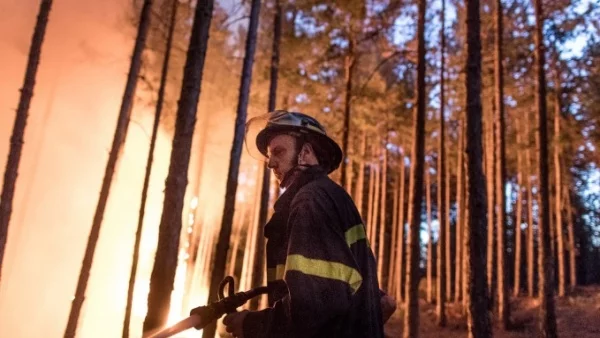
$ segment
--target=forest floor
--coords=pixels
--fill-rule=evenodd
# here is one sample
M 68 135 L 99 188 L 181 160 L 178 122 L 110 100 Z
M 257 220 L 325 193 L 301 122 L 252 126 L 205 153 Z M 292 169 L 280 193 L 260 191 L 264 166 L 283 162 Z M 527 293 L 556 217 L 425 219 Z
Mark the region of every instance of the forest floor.
M 579 338 L 600 338 L 600 286 L 587 286 L 579 288 L 567 296 L 556 298 L 557 312 L 557 322 L 558 336 L 562 338 L 570 337 Z M 462 307 L 452 303 L 447 306 L 448 325 L 444 329 L 436 326 L 435 305 L 429 304 L 420 299 L 420 338 L 462 338 L 467 336 L 466 316 L 462 314 Z M 512 313 L 511 317 L 514 329 L 510 331 L 503 331 L 498 327 L 494 327 L 494 338 L 511 338 L 540 337 L 538 326 L 539 303 L 537 299 L 520 297 L 511 299 L 511 307 Z M 400 306 L 385 326 L 386 337 L 402 337 L 403 323 L 403 312 Z

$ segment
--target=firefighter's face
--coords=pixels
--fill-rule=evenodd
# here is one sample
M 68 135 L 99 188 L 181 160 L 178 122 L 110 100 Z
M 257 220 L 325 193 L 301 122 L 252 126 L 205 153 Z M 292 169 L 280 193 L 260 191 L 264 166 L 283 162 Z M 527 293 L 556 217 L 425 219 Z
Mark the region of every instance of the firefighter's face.
M 284 134 L 280 134 L 272 138 L 267 146 L 268 158 L 268 167 L 273 170 L 273 172 L 278 181 L 281 182 L 283 178 L 296 164 L 298 155 L 296 152 L 296 139 L 292 136 Z

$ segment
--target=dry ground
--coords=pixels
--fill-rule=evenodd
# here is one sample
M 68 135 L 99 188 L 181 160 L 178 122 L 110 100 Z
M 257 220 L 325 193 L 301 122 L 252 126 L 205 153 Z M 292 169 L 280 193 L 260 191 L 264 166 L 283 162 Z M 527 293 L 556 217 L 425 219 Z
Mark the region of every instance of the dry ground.
M 582 287 L 566 297 L 557 298 L 557 324 L 559 338 L 600 338 L 600 285 L 592 287 Z M 435 313 L 435 306 L 428 304 L 421 300 L 420 307 L 421 314 L 420 319 L 420 338 L 450 338 L 467 337 L 466 317 L 462 313 L 462 308 L 451 303 L 448 307 L 448 324 L 446 328 L 440 328 L 436 326 Z M 507 338 L 539 337 L 538 324 L 538 303 L 537 299 L 521 298 L 516 298 L 511 301 L 512 314 L 511 318 L 515 328 L 510 331 L 504 331 L 494 327 L 494 337 Z M 403 312 L 400 306 L 385 327 L 386 337 L 402 337 L 403 317 Z

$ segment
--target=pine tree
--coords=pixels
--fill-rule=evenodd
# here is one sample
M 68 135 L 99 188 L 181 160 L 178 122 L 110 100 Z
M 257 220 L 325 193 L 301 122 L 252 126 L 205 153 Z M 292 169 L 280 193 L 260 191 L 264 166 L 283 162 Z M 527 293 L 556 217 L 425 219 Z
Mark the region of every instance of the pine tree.
M 24 134 L 29 112 L 30 103 L 33 96 L 37 72 L 40 60 L 42 47 L 46 30 L 48 19 L 52 6 L 52 0 L 42 0 L 40 3 L 39 11 L 29 52 L 26 72 L 17 110 L 10 142 L 9 154 L 6 165 L 1 195 L 0 196 L 0 281 L 1 279 L 2 265 L 6 244 L 8 237 L 9 224 L 12 212 L 12 207 L 14 194 L 24 139 Z
M 143 326 L 143 331 L 148 332 L 163 326 L 166 322 L 170 306 L 171 292 L 173 288 L 181 232 L 183 204 L 187 182 L 187 177 L 198 102 L 200 94 L 214 0 L 199 0 L 196 5 L 191 34 L 183 75 L 183 81 L 179 98 L 175 128 L 169 168 L 165 186 L 163 210 L 159 227 L 159 234 L 156 254 L 150 280 L 150 289 L 148 295 L 148 309 Z
M 482 117 L 481 94 L 481 49 L 479 0 L 466 0 L 467 16 L 467 27 L 466 96 L 466 132 L 467 176 L 469 180 L 468 200 L 469 216 L 467 238 L 469 267 L 467 273 L 468 296 L 469 300 L 468 313 L 469 337 L 479 338 L 492 336 L 489 314 L 488 297 L 486 282 L 484 278 L 486 253 L 485 248 L 486 200 L 484 188 L 484 177 L 482 167 L 481 122 Z

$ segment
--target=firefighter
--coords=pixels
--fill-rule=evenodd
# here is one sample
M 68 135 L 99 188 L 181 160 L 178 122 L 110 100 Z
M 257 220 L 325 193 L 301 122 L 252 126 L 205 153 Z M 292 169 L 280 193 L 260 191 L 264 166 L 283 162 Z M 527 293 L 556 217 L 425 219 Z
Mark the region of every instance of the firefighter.
M 356 206 L 346 191 L 327 176 L 339 166 L 343 158 L 341 149 L 326 133 L 325 129 L 316 119 L 298 112 L 276 111 L 251 119 L 246 125 L 246 146 L 253 157 L 265 160 L 279 182 L 283 192 L 274 205 L 274 213 L 265 226 L 267 269 L 270 307 L 260 311 L 243 311 L 227 315 L 223 322 L 233 337 L 357 337 L 374 338 L 383 337 L 383 324 L 395 309 L 395 301 L 379 290 L 374 256 L 367 240 L 364 226 Z

